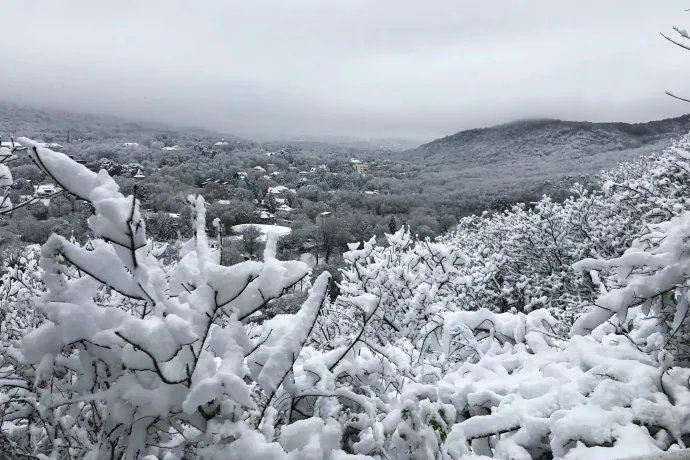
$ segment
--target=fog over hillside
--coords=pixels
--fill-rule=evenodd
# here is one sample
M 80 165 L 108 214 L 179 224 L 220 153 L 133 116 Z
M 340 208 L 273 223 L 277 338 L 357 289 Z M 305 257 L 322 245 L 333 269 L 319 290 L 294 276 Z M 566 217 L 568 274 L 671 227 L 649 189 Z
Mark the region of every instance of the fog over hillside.
M 478 195 L 490 197 L 524 195 L 526 191 L 542 189 L 546 181 L 555 181 L 565 177 L 575 181 L 588 182 L 602 170 L 614 167 L 618 162 L 634 160 L 640 156 L 662 151 L 673 140 L 690 131 L 690 114 L 679 117 L 643 123 L 601 123 L 566 121 L 551 119 L 522 120 L 487 128 L 466 130 L 396 154 L 390 158 L 419 166 L 418 181 L 428 188 L 452 190 L 456 197 Z M 554 189 L 549 186 L 543 188 L 545 193 L 554 193 Z

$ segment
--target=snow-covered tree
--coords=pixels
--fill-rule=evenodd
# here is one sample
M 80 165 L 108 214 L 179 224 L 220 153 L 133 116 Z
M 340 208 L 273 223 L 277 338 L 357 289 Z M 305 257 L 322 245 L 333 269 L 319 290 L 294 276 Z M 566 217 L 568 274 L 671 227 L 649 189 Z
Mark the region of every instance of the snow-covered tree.
M 670 38 L 670 37 L 663 33 L 661 35 L 667 40 L 681 48 L 690 51 L 690 35 L 686 29 L 682 29 L 674 26 L 673 28 L 679 38 L 679 39 Z M 674 98 L 681 100 L 685 102 L 690 102 L 690 99 L 683 97 L 678 96 L 673 93 L 667 91 L 666 94 Z

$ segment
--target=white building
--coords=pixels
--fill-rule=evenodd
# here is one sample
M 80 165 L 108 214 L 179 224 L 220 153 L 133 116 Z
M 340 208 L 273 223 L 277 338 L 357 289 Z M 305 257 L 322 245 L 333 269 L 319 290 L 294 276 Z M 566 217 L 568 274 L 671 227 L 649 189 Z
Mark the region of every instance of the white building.
M 40 185 L 34 186 L 34 196 L 39 197 L 44 197 L 58 192 L 62 189 L 56 185 L 52 184 L 42 184 Z

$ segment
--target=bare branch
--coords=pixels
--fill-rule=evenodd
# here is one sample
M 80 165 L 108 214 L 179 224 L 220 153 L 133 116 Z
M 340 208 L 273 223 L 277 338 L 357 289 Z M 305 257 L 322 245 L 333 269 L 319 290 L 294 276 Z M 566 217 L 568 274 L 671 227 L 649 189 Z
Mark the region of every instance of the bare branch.
M 674 44 L 682 48 L 690 51 L 690 46 L 688 45 L 683 44 L 672 39 L 662 33 L 660 33 L 662 37 Z
M 674 95 L 673 93 L 666 91 L 666 93 L 667 95 L 679 100 L 686 102 L 690 102 L 690 99 L 688 99 Z

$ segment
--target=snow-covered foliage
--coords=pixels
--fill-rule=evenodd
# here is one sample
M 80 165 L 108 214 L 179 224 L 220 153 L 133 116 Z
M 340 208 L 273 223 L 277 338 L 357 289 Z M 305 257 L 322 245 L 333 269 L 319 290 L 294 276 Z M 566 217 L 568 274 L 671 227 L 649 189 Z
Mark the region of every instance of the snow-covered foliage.
M 377 246 L 375 238 L 346 252 L 339 298 L 328 302 L 328 273 L 311 282 L 306 263 L 276 261 L 277 234 L 269 236 L 262 259 L 224 267 L 206 232 L 205 203 L 200 197 L 189 196 L 195 236 L 180 248 L 178 261 L 165 265 L 157 257 L 163 252 L 148 239 L 136 196 L 123 196 L 105 170 L 96 174 L 54 152 L 22 139 L 35 163 L 68 192 L 92 203 L 96 213 L 88 221 L 96 239 L 83 247 L 56 234 L 6 272 L 0 285 L 2 443 L 36 458 L 355 460 L 529 458 L 611 459 L 684 448 L 690 443 L 690 377 L 688 339 L 688 278 L 690 139 L 686 138 L 666 152 L 603 174 L 604 192 L 592 194 L 580 187 L 562 204 L 545 198 L 531 207 L 517 206 L 505 212 L 464 219 L 457 231 L 437 242 L 414 240 L 404 228 L 388 237 L 388 246 Z M 261 316 L 275 298 L 306 285 L 310 294 L 296 313 Z
M 285 379 L 291 380 L 293 365 L 327 295 L 328 273 L 318 279 L 302 310 L 292 317 L 282 317 L 273 327 L 262 327 L 271 340 L 251 341 L 242 322 L 299 282 L 310 271 L 305 263 L 276 261 L 274 252 L 266 251 L 263 262 L 247 262 L 230 267 L 219 266 L 219 253 L 210 249 L 205 229 L 204 201 L 199 197 L 189 197 L 195 219 L 196 235 L 180 250 L 180 261 L 173 267 L 164 267 L 156 259 L 152 241 L 147 240 L 136 196 L 124 197 L 106 171 L 95 174 L 64 155 L 45 149 L 26 139 L 21 139 L 35 163 L 68 192 L 92 203 L 96 212 L 88 222 L 96 238 L 89 249 L 54 234 L 41 249 L 40 276 L 47 292 L 34 292 L 19 267 L 6 275 L 4 310 L 25 321 L 4 317 L 3 326 L 9 331 L 19 330 L 23 337 L 19 342 L 15 334 L 7 333 L 3 370 L 22 383 L 7 388 L 3 429 L 11 441 L 37 455 L 54 455 L 64 458 L 182 458 L 192 452 L 210 458 L 224 458 L 260 432 L 255 429 L 263 424 Z M 262 437 L 268 451 L 280 449 L 272 437 Z M 34 281 L 39 271 L 31 260 L 27 276 Z M 34 315 L 43 321 L 27 321 Z M 261 451 L 256 439 L 250 443 Z
M 382 362 L 400 364 L 409 383 L 432 385 L 435 402 L 443 387 L 465 403 L 453 405 L 457 418 L 450 435 L 456 442 L 467 440 L 465 448 L 435 449 L 435 456 L 485 455 L 500 458 L 535 458 L 543 456 L 590 458 L 600 452 L 604 459 L 659 450 L 688 444 L 690 409 L 687 404 L 690 351 L 687 288 L 690 276 L 686 244 L 690 240 L 689 181 L 690 140 L 687 136 L 663 154 L 647 157 L 602 174 L 603 193 L 591 194 L 579 186 L 564 203 L 555 203 L 546 197 L 529 208 L 518 205 L 505 212 L 463 219 L 457 231 L 438 242 L 410 242 L 403 230 L 389 237 L 389 247 L 375 247 L 373 241 L 344 255 L 350 266 L 344 271 L 338 312 L 345 318 L 329 328 L 336 331 L 345 324 L 363 328 L 359 341 L 378 352 Z M 539 389 L 531 397 L 520 386 L 532 380 Z M 599 419 L 596 412 L 617 409 L 616 418 Z M 536 396 L 547 399 L 552 410 L 540 409 Z M 580 394 L 553 392 L 571 385 Z M 592 398 L 598 392 L 619 395 Z M 578 425 L 586 425 L 586 431 L 576 431 Z

